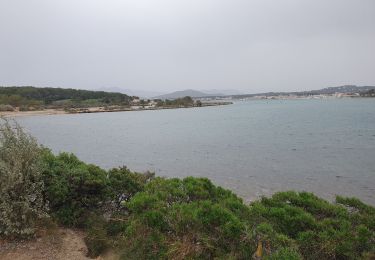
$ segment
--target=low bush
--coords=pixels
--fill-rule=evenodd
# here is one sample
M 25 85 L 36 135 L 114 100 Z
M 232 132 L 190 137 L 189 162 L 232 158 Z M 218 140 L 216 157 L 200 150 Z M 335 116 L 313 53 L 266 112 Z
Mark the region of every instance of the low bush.
M 142 190 L 146 182 L 154 176 L 150 173 L 141 174 L 132 172 L 125 167 L 117 168 L 106 171 L 97 166 L 80 161 L 74 154 L 62 153 L 56 156 L 48 149 L 44 149 L 42 156 L 43 167 L 43 178 L 46 186 L 45 191 L 45 198 L 49 203 L 52 215 L 62 224 L 69 226 L 82 227 L 89 213 L 93 211 L 106 211 L 106 213 L 112 213 L 119 209 L 122 201 L 126 201 L 136 193 Z
M 96 257 L 105 252 L 110 246 L 110 239 L 108 239 L 107 226 L 107 222 L 102 216 L 95 214 L 90 214 L 85 223 L 86 235 L 84 239 L 88 250 L 88 257 Z
M 304 259 L 359 259 L 366 254 L 374 256 L 375 250 L 375 230 L 373 224 L 375 220 L 375 213 L 374 208 L 363 203 L 356 199 L 338 197 L 335 204 L 330 203 L 310 193 L 303 192 L 299 193 L 290 191 L 286 192 L 277 193 L 270 198 L 265 198 L 250 205 L 253 221 L 267 223 L 276 233 L 271 237 L 276 237 L 278 233 L 285 236 L 289 239 L 292 239 L 295 244 L 297 249 Z M 270 240 L 269 236 L 266 240 Z
M 178 179 L 167 179 L 157 178 L 146 185 L 144 191 L 136 194 L 130 201 L 125 204 L 129 211 L 128 225 L 124 233 L 124 245 L 122 246 L 124 258 L 129 255 L 138 256 L 143 249 L 144 254 L 151 258 L 173 259 L 192 258 L 212 258 L 226 256 L 231 256 L 244 259 L 250 257 L 254 250 L 251 233 L 249 234 L 245 216 L 249 210 L 247 206 L 243 204 L 242 200 L 229 191 L 213 185 L 208 179 L 188 177 L 182 180 Z M 148 247 L 143 247 L 144 244 L 149 244 L 153 250 Z
M 52 154 L 49 150 L 44 150 L 43 157 L 44 167 L 43 176 L 46 187 L 45 192 L 46 199 L 49 203 L 51 211 L 51 215 L 58 219 L 60 223 L 70 226 L 82 226 L 87 212 L 97 209 L 102 202 L 106 199 L 106 193 L 108 182 L 106 171 L 94 165 L 86 164 L 79 160 L 74 154 L 62 153 L 56 156 Z
M 0 104 L 0 111 L 14 111 L 15 109 L 12 105 L 6 104 Z
M 143 174 L 130 171 L 127 167 L 123 167 L 115 168 L 109 170 L 107 174 L 109 183 L 107 187 L 107 195 L 111 201 L 115 204 L 116 209 L 121 208 L 122 203 L 128 201 L 132 197 L 138 192 L 143 190 L 145 185 L 149 181 L 154 178 L 154 173 L 150 172 L 143 173 Z
M 215 186 L 208 179 L 188 177 L 182 180 L 156 178 L 146 185 L 144 191 L 137 194 L 124 204 L 129 211 L 122 233 L 123 244 L 119 245 L 125 259 L 134 259 L 141 256 L 158 259 L 210 259 L 214 258 L 235 259 L 248 259 L 252 257 L 261 257 L 269 259 L 370 259 L 375 254 L 374 208 L 354 199 L 337 197 L 337 203 L 330 203 L 310 193 L 302 192 L 280 192 L 269 198 L 264 198 L 247 206 L 230 191 Z
M 13 237 L 27 237 L 33 235 L 38 221 L 42 218 L 47 217 L 46 212 L 47 208 L 43 198 L 44 185 L 42 177 L 42 170 L 40 160 L 41 149 L 34 138 L 25 133 L 16 123 L 11 123 L 6 120 L 1 119 L 0 132 L 0 236 Z

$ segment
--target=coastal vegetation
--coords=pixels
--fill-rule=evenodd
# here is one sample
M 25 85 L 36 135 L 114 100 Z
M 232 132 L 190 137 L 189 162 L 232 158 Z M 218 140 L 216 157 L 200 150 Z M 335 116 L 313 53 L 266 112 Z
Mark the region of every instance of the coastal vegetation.
M 53 154 L 50 150 L 39 145 L 34 138 L 27 134 L 14 122 L 2 121 L 0 132 L 0 237 L 7 239 L 32 238 L 36 236 L 38 229 L 46 227 L 48 223 L 85 230 L 85 240 L 90 257 L 95 257 L 111 250 L 124 259 L 339 259 L 375 259 L 375 208 L 354 198 L 337 197 L 333 203 L 322 199 L 311 193 L 290 191 L 277 193 L 269 198 L 265 197 L 248 204 L 232 192 L 213 184 L 209 179 L 189 177 L 183 179 L 155 177 L 152 172 L 138 173 L 122 167 L 106 170 L 94 165 L 82 162 L 75 155 L 68 153 Z
M 364 97 L 375 97 L 375 88 L 373 89 L 371 89 L 366 92 L 361 93 L 361 96 Z
M 209 102 L 203 103 L 199 100 L 194 100 L 189 96 L 178 98 L 172 100 L 150 99 L 141 99 L 135 96 L 129 96 L 125 94 L 100 91 L 93 91 L 72 89 L 54 88 L 18 87 L 0 87 L 0 113 L 3 115 L 20 114 L 24 111 L 37 111 L 33 114 L 40 113 L 46 113 L 50 114 L 59 113 L 85 113 L 108 112 L 127 111 L 148 110 L 195 107 L 225 105 L 232 104 L 231 102 Z
M 64 109 L 88 107 L 107 106 L 111 106 L 115 105 L 120 106 L 128 106 L 133 98 L 125 94 L 100 91 L 94 91 L 73 89 L 53 88 L 40 88 L 28 86 L 26 87 L 0 87 L 0 110 L 4 110 L 6 111 L 18 109 L 22 111 L 33 110 L 38 110 L 48 108 L 60 108 Z
M 170 99 L 163 100 L 159 99 L 155 100 L 157 103 L 157 107 L 185 107 L 202 106 L 202 104 L 199 100 L 195 102 L 194 101 L 190 96 L 185 96 L 187 97 L 172 99 L 174 100 L 168 100 Z

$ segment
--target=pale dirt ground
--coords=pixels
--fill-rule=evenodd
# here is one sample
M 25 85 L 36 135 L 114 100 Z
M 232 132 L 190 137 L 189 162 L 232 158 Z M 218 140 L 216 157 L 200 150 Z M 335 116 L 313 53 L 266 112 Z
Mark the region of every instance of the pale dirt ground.
M 86 256 L 87 252 L 87 248 L 84 241 L 84 236 L 83 232 L 75 230 L 59 228 L 52 234 L 45 235 L 36 239 L 24 242 L 5 242 L 0 240 L 0 259 L 3 260 L 80 260 L 91 259 Z M 106 256 L 97 258 L 95 259 L 116 260 L 119 258 L 112 254 L 107 254 Z

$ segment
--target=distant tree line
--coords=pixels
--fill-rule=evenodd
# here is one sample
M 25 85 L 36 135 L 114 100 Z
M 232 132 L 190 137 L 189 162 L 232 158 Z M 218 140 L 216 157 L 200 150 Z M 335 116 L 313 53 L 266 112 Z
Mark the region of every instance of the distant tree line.
M 41 108 L 50 107 L 54 108 L 59 107 L 65 108 L 66 107 L 83 107 L 107 105 L 128 105 L 133 98 L 125 94 L 110 92 L 82 90 L 74 89 L 52 88 L 40 88 L 28 86 L 24 87 L 0 87 L 0 110 L 9 110 L 13 107 L 18 107 L 22 110 L 41 109 Z
M 194 102 L 194 101 L 190 96 L 186 96 L 186 97 L 174 99 L 172 100 L 167 99 L 165 100 L 160 100 L 162 99 L 154 100 L 157 102 L 157 106 L 160 107 L 186 107 L 201 106 L 201 102 L 200 101 Z
M 360 95 L 363 97 L 375 97 L 375 89 L 372 89 L 366 92 L 362 92 Z

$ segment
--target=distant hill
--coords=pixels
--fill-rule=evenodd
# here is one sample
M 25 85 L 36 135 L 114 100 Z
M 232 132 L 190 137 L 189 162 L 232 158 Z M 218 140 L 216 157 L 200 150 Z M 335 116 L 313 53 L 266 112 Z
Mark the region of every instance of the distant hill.
M 118 87 L 103 87 L 96 90 L 100 91 L 113 92 L 117 92 L 126 94 L 130 96 L 136 96 L 142 98 L 154 98 L 167 99 L 162 96 L 168 95 L 172 95 L 174 97 L 168 97 L 169 99 L 173 99 L 181 97 L 185 97 L 185 95 L 179 91 L 167 94 L 166 92 L 147 90 L 130 89 Z M 194 96 L 191 97 L 217 96 L 239 95 L 244 94 L 236 89 L 227 89 L 221 90 L 217 89 L 213 89 L 195 90 L 190 89 L 185 91 L 193 91 L 196 93 L 190 93 Z
M 365 86 L 347 85 L 342 85 L 344 86 L 333 87 L 329 87 L 318 90 L 307 91 L 303 92 L 298 92 L 296 93 L 300 93 L 325 94 L 346 93 L 357 93 L 366 92 L 370 90 L 375 88 L 375 86 Z
M 142 98 L 150 98 L 156 96 L 165 94 L 165 92 L 156 91 L 142 90 L 132 89 L 128 89 L 117 87 L 106 87 L 98 89 L 98 91 L 115 92 L 122 93 L 131 96 L 136 96 Z
M 244 93 L 238 90 L 234 89 L 211 89 L 207 90 L 205 89 L 203 90 L 199 90 L 202 92 L 212 96 L 222 96 L 235 95 L 239 95 L 244 94 Z
M 253 94 L 233 95 L 229 95 L 226 97 L 231 97 L 237 99 L 260 96 L 269 96 L 290 95 L 304 96 L 309 95 L 328 95 L 338 93 L 348 94 L 349 93 L 364 93 L 370 91 L 371 89 L 375 89 L 375 86 L 365 86 L 347 85 L 343 85 L 345 86 L 329 87 L 317 90 L 304 91 L 296 92 L 273 92 L 259 93 Z
M 168 94 L 156 96 L 155 99 L 173 99 L 180 98 L 184 97 L 189 96 L 194 98 L 195 97 L 216 96 L 212 94 L 209 94 L 199 91 L 191 89 L 187 89 L 189 90 L 177 91 L 173 92 Z M 220 94 L 218 95 L 223 95 L 221 94 Z
M 180 91 L 173 92 L 168 94 L 156 96 L 155 99 L 174 99 L 183 97 L 188 96 L 195 98 L 202 97 L 230 97 L 235 99 L 239 99 L 243 98 L 261 96 L 268 96 L 291 95 L 303 96 L 310 95 L 328 95 L 338 93 L 348 94 L 349 93 L 359 93 L 359 94 L 367 92 L 375 88 L 375 86 L 366 86 L 346 85 L 342 85 L 344 86 L 331 87 L 315 90 L 304 91 L 294 92 L 271 92 L 248 94 L 242 94 L 235 90 L 209 90 L 199 91 L 191 89 Z

